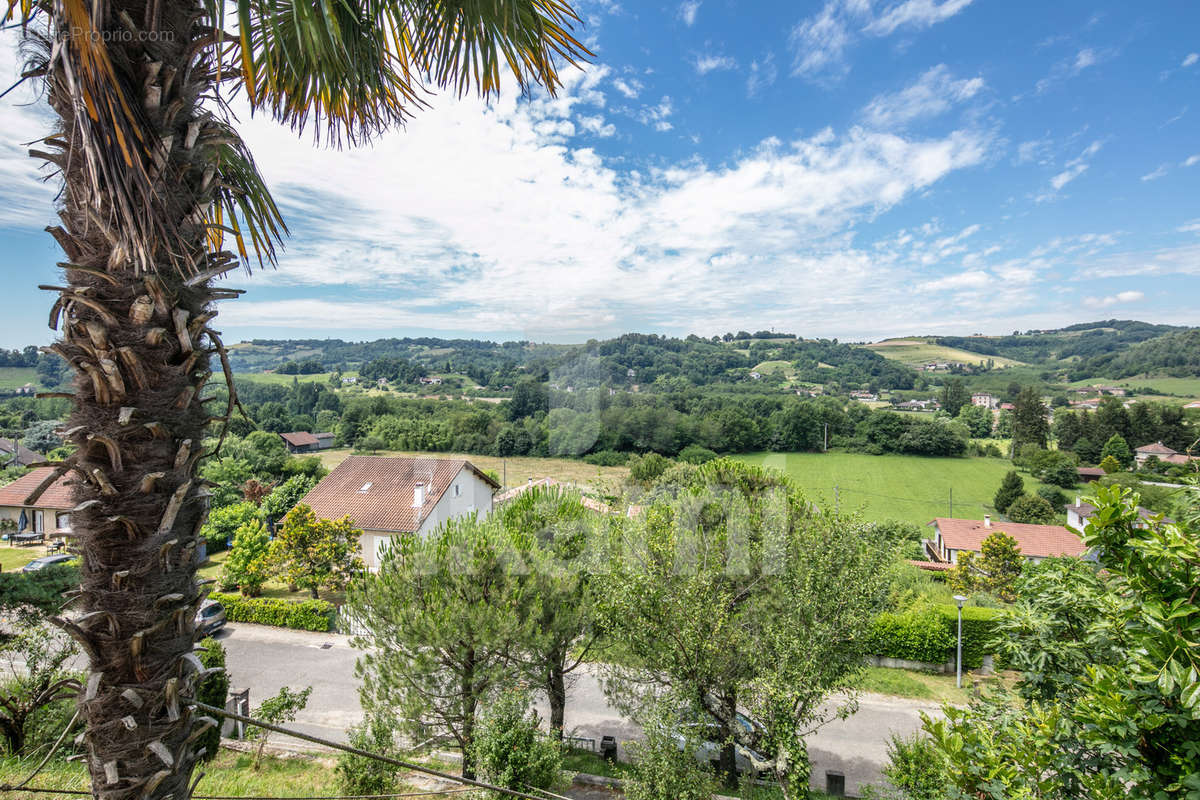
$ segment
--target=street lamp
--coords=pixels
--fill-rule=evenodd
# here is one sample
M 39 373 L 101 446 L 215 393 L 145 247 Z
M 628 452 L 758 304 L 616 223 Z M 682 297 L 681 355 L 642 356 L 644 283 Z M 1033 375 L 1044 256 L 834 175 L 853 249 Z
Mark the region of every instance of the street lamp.
M 956 687 L 961 689 L 962 683 L 962 610 L 967 597 L 962 595 L 954 595 L 953 599 L 957 602 L 958 614 L 957 643 L 956 672 Z

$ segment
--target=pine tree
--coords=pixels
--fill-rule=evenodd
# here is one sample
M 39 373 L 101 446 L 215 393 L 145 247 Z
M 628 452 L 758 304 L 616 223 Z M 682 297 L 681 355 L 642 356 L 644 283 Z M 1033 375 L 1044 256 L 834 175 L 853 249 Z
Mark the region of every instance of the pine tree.
M 1010 470 L 1005 476 L 993 499 L 993 504 L 998 513 L 1005 514 L 1012 503 L 1024 495 L 1023 480 L 1016 470 Z
M 1013 452 L 1020 452 L 1022 445 L 1034 444 L 1043 449 L 1047 446 L 1049 433 L 1048 410 L 1043 402 L 1040 394 L 1034 386 L 1028 386 L 1021 389 L 1014 402 L 1013 419 Z
M 1133 455 L 1126 440 L 1119 434 L 1113 434 L 1106 442 L 1103 447 L 1101 453 L 1101 460 L 1111 457 L 1119 464 L 1121 468 L 1127 468 L 1133 464 Z

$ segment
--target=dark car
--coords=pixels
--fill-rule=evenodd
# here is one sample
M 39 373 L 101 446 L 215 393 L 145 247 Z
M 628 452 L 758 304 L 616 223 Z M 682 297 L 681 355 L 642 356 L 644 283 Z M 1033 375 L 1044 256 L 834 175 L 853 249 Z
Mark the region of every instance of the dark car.
M 226 623 L 226 613 L 224 608 L 220 603 L 210 599 L 205 599 L 195 615 L 195 630 L 202 636 L 209 636 L 224 627 Z
M 74 556 L 70 554 L 61 553 L 59 554 L 49 555 L 37 558 L 29 562 L 21 568 L 21 572 L 26 573 L 35 572 L 50 566 L 64 564 L 74 560 Z

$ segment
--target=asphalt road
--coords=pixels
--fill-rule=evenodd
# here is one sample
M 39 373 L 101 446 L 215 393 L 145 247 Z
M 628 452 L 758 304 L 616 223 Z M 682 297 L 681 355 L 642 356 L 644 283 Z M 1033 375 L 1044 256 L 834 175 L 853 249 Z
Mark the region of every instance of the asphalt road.
M 227 651 L 227 665 L 233 689 L 249 689 L 252 708 L 285 685 L 295 690 L 311 685 L 313 689 L 307 706 L 294 725 L 304 732 L 344 742 L 346 729 L 362 719 L 354 670 L 357 655 L 345 635 L 308 633 L 246 624 L 230 624 L 219 636 Z M 938 706 L 929 702 L 869 694 L 861 695 L 858 712 L 846 720 L 835 720 L 807 738 L 813 771 L 813 787 L 825 789 L 827 770 L 844 774 L 847 793 L 857 795 L 861 784 L 878 782 L 887 759 L 887 743 L 892 734 L 909 734 L 921 728 L 920 712 L 938 714 Z M 607 703 L 595 671 L 580 671 L 570 688 L 565 720 L 569 733 L 598 740 L 603 735 L 614 735 L 620 743 L 639 737 L 638 726 L 624 719 Z M 277 744 L 286 744 L 280 737 L 272 737 Z

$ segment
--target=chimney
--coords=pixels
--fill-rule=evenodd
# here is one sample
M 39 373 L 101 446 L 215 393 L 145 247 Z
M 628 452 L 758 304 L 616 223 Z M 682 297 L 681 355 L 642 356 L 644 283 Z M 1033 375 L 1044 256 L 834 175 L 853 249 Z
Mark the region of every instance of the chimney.
M 425 485 L 422 483 L 417 483 L 414 487 L 413 508 L 419 508 L 423 507 L 425 495 Z
M 1077 495 L 1075 499 L 1075 506 L 1078 507 L 1082 504 L 1081 501 L 1081 497 Z
M 527 485 L 531 487 L 533 483 L 533 479 L 530 475 L 527 480 Z
M 991 518 L 989 514 L 984 514 L 984 528 L 991 528 Z

